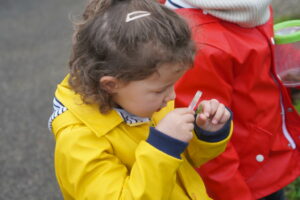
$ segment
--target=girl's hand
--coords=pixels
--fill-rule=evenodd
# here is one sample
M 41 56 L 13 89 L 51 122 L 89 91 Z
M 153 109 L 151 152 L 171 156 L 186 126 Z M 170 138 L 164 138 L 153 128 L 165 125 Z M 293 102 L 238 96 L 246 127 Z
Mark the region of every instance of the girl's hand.
M 201 106 L 201 110 L 196 117 L 196 124 L 201 128 L 208 131 L 212 132 L 217 131 L 223 127 L 225 123 L 229 120 L 231 115 L 224 105 L 219 102 L 219 101 L 215 99 L 210 99 L 212 100 L 205 100 L 199 103 L 200 108 Z
M 195 119 L 194 116 L 195 112 L 193 110 L 186 108 L 178 108 L 170 112 L 160 121 L 156 127 L 156 129 L 165 134 L 176 139 L 184 142 L 188 142 L 192 139 L 193 135 L 192 132 L 194 128 L 194 124 L 193 124 Z

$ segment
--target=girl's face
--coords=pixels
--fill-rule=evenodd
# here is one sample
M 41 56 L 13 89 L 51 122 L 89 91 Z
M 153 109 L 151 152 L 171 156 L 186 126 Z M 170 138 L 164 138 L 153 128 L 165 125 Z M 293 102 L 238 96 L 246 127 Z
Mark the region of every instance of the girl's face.
M 164 64 L 154 73 L 147 78 L 142 80 L 136 81 L 132 81 L 126 84 L 119 82 L 118 87 L 115 92 L 113 96 L 114 102 L 130 113 L 140 117 L 152 117 L 153 113 L 161 109 L 166 106 L 167 102 L 175 99 L 174 85 L 177 80 L 183 75 L 187 68 L 183 68 L 178 65 Z

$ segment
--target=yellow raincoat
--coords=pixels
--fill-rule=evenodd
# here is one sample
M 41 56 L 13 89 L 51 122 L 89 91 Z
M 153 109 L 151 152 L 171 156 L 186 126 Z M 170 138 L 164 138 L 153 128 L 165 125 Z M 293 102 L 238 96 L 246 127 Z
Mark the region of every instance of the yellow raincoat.
M 91 105 L 83 104 L 79 96 L 74 93 L 67 84 L 68 75 L 65 80 L 58 86 L 55 96 L 67 109 L 53 120 L 51 126 L 56 139 L 55 156 L 55 167 L 57 179 L 65 200 L 70 200 L 74 199 L 83 200 L 115 200 L 119 199 L 138 200 L 182 200 L 191 199 L 206 200 L 210 199 L 206 193 L 204 184 L 200 177 L 194 168 L 199 166 L 223 152 L 233 130 L 230 130 L 229 136 L 223 141 L 212 143 L 201 141 L 195 136 L 179 159 L 169 155 L 157 149 L 145 141 L 149 135 L 149 126 L 154 126 L 169 111 L 173 109 L 173 102 L 170 102 L 166 108 L 154 114 L 150 122 L 129 126 L 114 109 L 106 115 L 100 113 L 97 105 Z

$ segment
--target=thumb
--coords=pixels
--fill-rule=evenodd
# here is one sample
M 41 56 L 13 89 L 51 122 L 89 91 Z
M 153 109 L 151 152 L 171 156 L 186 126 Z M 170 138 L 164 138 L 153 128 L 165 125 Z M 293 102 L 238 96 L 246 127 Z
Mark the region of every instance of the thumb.
M 205 114 L 201 113 L 199 113 L 196 118 L 196 122 L 197 126 L 200 126 L 198 127 L 205 125 L 205 124 L 207 120 L 207 118 Z

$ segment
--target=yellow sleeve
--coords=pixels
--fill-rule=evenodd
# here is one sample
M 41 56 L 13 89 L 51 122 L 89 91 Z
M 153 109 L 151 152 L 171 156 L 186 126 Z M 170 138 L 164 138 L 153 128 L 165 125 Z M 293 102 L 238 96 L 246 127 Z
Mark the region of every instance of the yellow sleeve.
M 218 142 L 208 142 L 200 140 L 199 140 L 195 134 L 194 135 L 193 139 L 190 141 L 186 151 L 185 150 L 185 155 L 189 161 L 191 163 L 195 166 L 193 167 L 198 167 L 205 163 L 221 154 L 225 149 L 228 142 L 231 137 L 233 128 L 233 122 L 231 121 L 230 129 L 230 133 L 228 135 L 225 139 Z M 154 114 L 154 119 L 155 125 L 169 112 L 173 110 L 174 110 L 174 101 L 170 101 L 167 106 L 158 113 Z
M 108 139 L 104 136 L 99 138 L 85 126 L 81 124 L 74 124 L 61 129 L 57 139 L 55 153 L 55 166 L 57 178 L 65 199 L 91 200 L 102 199 L 140 199 L 144 200 L 151 199 L 168 199 L 176 182 L 176 173 L 182 161 L 173 157 L 163 153 L 144 141 L 140 142 L 135 152 L 135 155 L 127 155 L 136 157 L 133 166 L 126 166 L 121 162 L 119 158 L 115 156 L 113 148 Z
M 185 155 L 188 159 L 194 166 L 194 167 L 198 167 L 205 163 L 221 154 L 225 150 L 226 146 L 230 139 L 232 134 L 233 128 L 233 123 L 231 120 L 230 132 L 226 138 L 225 139 L 218 142 L 208 142 L 200 140 L 199 140 L 195 134 L 188 147 Z

